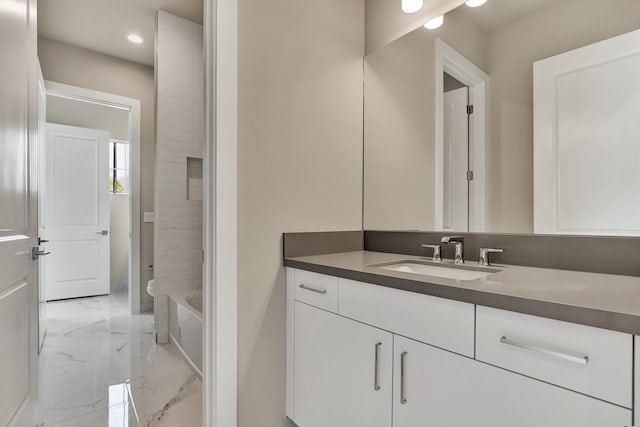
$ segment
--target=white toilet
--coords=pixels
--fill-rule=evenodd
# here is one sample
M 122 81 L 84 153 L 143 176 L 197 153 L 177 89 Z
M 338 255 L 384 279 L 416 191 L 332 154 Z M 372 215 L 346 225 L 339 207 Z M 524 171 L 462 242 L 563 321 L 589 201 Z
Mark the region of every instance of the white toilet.
M 147 286 L 147 292 L 150 296 L 154 297 L 155 295 L 155 288 L 154 279 L 152 279 L 148 281 Z

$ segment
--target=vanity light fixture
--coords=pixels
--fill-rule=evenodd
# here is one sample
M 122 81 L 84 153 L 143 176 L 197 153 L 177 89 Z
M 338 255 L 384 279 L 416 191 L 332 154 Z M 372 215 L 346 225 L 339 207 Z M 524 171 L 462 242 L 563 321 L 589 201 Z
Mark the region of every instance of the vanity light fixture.
M 423 1 L 425 0 L 402 0 L 402 8 L 403 12 L 409 14 L 417 12 L 423 8 Z
M 424 26 L 426 29 L 433 30 L 438 28 L 442 26 L 444 21 L 444 15 L 441 15 L 428 21 Z
M 136 34 L 129 34 L 127 37 L 127 39 L 131 42 L 135 44 L 142 44 L 144 41 L 144 39 L 140 36 Z
M 465 3 L 468 7 L 470 7 L 475 8 L 483 5 L 488 1 L 486 0 L 470 0 Z

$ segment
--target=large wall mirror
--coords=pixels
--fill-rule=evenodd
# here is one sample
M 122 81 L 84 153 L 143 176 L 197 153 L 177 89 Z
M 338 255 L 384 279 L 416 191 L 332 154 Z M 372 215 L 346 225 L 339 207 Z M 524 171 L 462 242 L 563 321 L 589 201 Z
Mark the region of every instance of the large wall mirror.
M 444 15 L 444 25 L 434 30 L 420 28 L 365 57 L 364 228 L 372 230 L 406 230 L 597 235 L 640 235 L 640 0 L 491 0 L 476 9 L 464 5 Z

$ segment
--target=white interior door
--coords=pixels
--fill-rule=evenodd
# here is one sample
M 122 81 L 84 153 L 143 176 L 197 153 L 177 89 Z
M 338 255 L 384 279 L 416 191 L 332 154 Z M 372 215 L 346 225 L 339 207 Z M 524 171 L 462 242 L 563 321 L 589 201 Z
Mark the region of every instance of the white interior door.
M 588 234 L 605 235 L 640 235 L 640 121 L 638 115 L 640 108 L 640 30 L 629 33 L 534 63 L 534 229 L 536 233 Z
M 108 294 L 110 288 L 109 271 L 109 211 L 108 158 L 109 132 L 58 125 L 47 124 L 47 173 L 45 225 L 46 238 L 52 255 L 48 261 L 46 290 L 47 300 L 55 300 Z
M 37 245 L 37 185 L 35 113 L 34 102 L 37 85 L 35 66 L 35 27 L 30 24 L 30 6 L 35 11 L 35 5 L 26 0 L 4 1 L 0 2 L 0 119 L 0 427 L 31 427 L 36 425 L 38 344 L 37 295 L 38 278 L 37 263 L 32 259 L 31 248 Z
M 467 108 L 468 104 L 468 88 L 466 87 L 444 93 L 444 125 L 443 130 L 444 142 L 443 159 L 444 163 L 443 192 L 443 230 L 468 231 L 469 205 L 469 183 L 467 175 L 469 168 L 469 124 Z

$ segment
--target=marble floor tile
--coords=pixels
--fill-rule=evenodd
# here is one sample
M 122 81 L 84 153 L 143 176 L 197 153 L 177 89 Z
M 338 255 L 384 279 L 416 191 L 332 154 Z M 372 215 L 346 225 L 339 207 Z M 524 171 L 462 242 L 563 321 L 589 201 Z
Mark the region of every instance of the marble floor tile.
M 52 427 L 140 427 L 134 408 L 131 404 L 121 404 L 96 411 L 60 422 L 46 425 Z
M 202 420 L 202 396 L 201 385 L 169 345 L 155 345 L 152 314 L 129 315 L 126 294 L 49 303 L 47 309 L 47 333 L 40 360 L 40 403 L 41 427 L 114 427 L 163 426 L 200 427 Z

